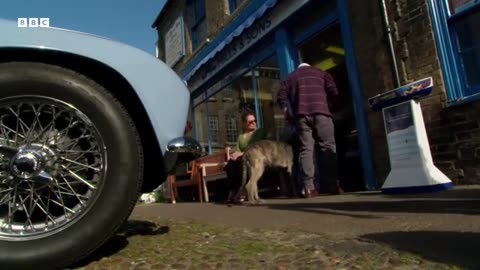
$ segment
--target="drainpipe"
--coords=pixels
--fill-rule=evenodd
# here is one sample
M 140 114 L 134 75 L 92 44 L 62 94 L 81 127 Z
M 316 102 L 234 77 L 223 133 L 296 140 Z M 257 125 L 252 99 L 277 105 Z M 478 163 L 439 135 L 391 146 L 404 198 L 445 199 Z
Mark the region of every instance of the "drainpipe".
M 394 67 L 395 87 L 400 87 L 400 79 L 398 67 L 396 57 L 396 55 L 393 43 L 393 37 L 392 33 L 393 33 L 392 29 L 390 25 L 387 8 L 385 0 L 381 0 L 383 16 L 384 21 L 389 43 L 390 54 L 393 66 Z

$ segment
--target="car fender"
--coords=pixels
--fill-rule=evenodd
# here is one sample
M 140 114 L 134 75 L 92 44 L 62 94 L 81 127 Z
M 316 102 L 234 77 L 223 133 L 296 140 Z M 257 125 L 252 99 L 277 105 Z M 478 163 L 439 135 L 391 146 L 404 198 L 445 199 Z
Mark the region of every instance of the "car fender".
M 108 66 L 116 71 L 126 79 L 135 91 L 147 113 L 162 151 L 165 152 L 167 143 L 173 139 L 182 135 L 185 127 L 190 101 L 190 94 L 185 84 L 173 70 L 160 60 L 137 48 L 106 38 L 90 34 L 64 29 L 47 27 L 43 28 L 18 27 L 16 22 L 0 19 L 0 48 L 24 48 L 55 51 L 72 54 L 92 59 Z

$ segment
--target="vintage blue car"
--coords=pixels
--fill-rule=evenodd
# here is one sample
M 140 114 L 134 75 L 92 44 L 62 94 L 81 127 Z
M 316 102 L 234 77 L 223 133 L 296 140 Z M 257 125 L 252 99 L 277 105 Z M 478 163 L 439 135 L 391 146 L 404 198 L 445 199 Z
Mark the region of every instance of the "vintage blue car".
M 71 264 L 88 255 L 111 237 L 129 216 L 141 192 L 151 191 L 166 179 L 167 174 L 178 163 L 190 160 L 200 155 L 200 145 L 194 140 L 183 136 L 189 105 L 189 92 L 183 81 L 164 63 L 140 50 L 108 39 L 74 31 L 52 28 L 18 28 L 16 22 L 0 20 L 0 265 L 2 269 L 56 269 Z

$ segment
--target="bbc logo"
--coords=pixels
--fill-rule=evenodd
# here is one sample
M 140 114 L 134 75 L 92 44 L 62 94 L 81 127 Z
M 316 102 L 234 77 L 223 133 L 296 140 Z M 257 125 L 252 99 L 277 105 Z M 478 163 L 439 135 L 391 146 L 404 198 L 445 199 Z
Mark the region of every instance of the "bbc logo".
M 50 27 L 50 19 L 48 18 L 18 18 L 18 27 Z

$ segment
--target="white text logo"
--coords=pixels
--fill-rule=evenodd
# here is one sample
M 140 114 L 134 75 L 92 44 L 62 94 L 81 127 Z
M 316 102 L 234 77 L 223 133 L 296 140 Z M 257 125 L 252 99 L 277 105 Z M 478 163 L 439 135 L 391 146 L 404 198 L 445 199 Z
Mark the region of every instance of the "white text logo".
M 18 27 L 50 27 L 50 19 L 48 18 L 18 18 Z

